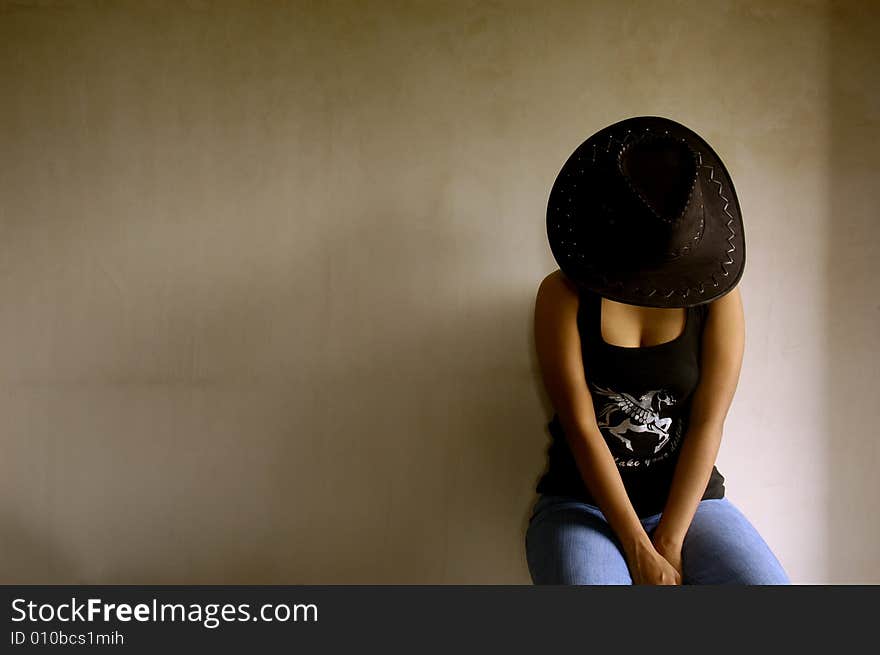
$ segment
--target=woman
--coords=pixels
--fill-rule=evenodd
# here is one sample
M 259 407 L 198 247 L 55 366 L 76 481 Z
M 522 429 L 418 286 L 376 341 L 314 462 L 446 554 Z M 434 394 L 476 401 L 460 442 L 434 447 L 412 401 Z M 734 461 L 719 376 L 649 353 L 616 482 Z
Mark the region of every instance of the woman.
M 764 540 L 737 507 L 725 497 L 724 478 L 715 466 L 725 419 L 738 382 L 744 348 L 744 317 L 738 284 L 745 266 L 745 241 L 739 205 L 730 176 L 714 149 L 693 131 L 670 119 L 649 116 L 626 119 L 598 131 L 574 151 L 557 178 L 548 203 L 547 226 L 551 249 L 560 269 L 543 279 L 536 298 L 535 325 L 536 346 L 545 387 L 556 411 L 549 425 L 548 469 L 535 487 L 540 496 L 533 509 L 526 535 L 526 556 L 534 584 L 791 584 L 787 574 Z

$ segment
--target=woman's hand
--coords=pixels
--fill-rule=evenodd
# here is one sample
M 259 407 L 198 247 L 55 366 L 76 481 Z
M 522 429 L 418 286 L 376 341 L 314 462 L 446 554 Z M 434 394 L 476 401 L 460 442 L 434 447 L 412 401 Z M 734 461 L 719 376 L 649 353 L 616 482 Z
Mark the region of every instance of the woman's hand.
M 628 567 L 634 584 L 663 585 L 681 585 L 681 573 L 650 543 L 646 544 L 637 546 L 631 552 L 627 558 Z
M 682 561 L 682 543 L 677 540 L 671 540 L 656 532 L 656 529 L 650 537 L 655 549 L 676 571 L 680 580 L 683 576 Z

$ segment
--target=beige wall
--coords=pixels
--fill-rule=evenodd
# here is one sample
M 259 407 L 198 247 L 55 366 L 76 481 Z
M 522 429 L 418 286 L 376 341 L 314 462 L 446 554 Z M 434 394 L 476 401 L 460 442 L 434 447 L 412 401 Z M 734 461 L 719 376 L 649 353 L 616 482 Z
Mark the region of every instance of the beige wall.
M 633 114 L 665 114 L 698 130 L 721 152 L 737 183 L 747 231 L 748 257 L 742 288 L 747 317 L 747 354 L 718 461 L 732 498 L 760 529 L 796 582 L 880 582 L 880 521 L 872 507 L 880 489 L 875 391 L 878 387 L 877 201 L 879 121 L 876 3 L 775 2 L 318 2 L 0 2 L 0 582 L 65 583 L 528 583 L 522 537 L 549 436 L 544 427 L 550 413 L 532 350 L 531 314 L 537 283 L 556 267 L 546 242 L 544 215 L 549 188 L 567 155 L 594 130 Z

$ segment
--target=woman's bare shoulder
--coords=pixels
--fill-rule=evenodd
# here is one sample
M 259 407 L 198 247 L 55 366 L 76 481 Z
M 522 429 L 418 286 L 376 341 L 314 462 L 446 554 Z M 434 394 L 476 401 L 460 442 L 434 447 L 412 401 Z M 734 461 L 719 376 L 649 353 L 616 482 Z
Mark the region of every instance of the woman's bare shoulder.
M 578 294 L 576 285 L 559 268 L 546 276 L 541 282 L 539 286 L 539 291 L 546 290 L 551 294 L 571 297 L 576 298 Z
M 742 307 L 742 298 L 739 283 L 733 288 L 722 296 L 711 301 L 705 304 L 707 312 L 716 312 L 720 313 L 727 310 L 730 307 Z

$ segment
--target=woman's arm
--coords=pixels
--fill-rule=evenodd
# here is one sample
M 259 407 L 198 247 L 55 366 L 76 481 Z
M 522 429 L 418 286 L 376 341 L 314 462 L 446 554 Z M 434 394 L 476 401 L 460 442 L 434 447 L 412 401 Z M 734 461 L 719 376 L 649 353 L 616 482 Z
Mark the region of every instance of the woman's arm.
M 659 523 L 652 536 L 652 540 L 662 554 L 679 558 L 683 541 L 709 480 L 720 446 L 724 423 L 738 383 L 744 352 L 745 332 L 743 308 L 739 286 L 709 305 L 709 311 L 702 339 L 701 366 L 700 380 L 694 394 L 690 415 L 690 422 L 677 463 L 671 488 Z M 670 562 L 678 568 L 681 562 Z
M 580 337 L 576 319 L 579 301 L 576 289 L 559 270 L 545 277 L 540 286 L 536 299 L 534 328 L 538 358 L 545 387 L 562 425 L 566 438 L 585 484 L 623 545 L 628 560 L 632 561 L 646 549 L 655 550 L 630 501 L 615 461 L 597 425 L 594 407 L 584 371 Z

